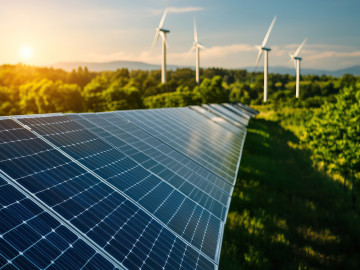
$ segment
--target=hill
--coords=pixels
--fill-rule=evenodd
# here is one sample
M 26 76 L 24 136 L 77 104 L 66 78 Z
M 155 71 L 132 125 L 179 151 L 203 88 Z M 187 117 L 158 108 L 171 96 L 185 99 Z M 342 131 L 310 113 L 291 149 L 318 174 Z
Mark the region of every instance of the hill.
M 85 65 L 91 71 L 99 72 L 102 71 L 114 71 L 118 69 L 125 68 L 132 70 L 157 70 L 161 68 L 160 65 L 145 63 L 146 62 L 130 61 L 113 61 L 109 62 L 61 62 L 50 65 L 55 68 L 60 68 L 64 70 L 69 71 L 76 69 L 80 66 L 84 67 Z M 351 74 L 355 75 L 360 76 L 360 65 L 356 65 L 358 66 L 354 66 L 342 69 L 334 70 L 308 69 L 302 69 L 301 72 L 304 75 L 316 75 L 320 76 L 324 74 L 337 77 L 341 77 L 345 74 Z M 295 74 L 295 69 L 293 68 L 281 66 L 269 66 L 269 73 L 282 74 Z M 184 68 L 189 66 L 168 65 L 167 68 L 170 70 L 174 70 L 178 68 Z M 254 67 L 247 67 L 238 69 L 245 69 L 251 72 L 254 70 Z M 256 70 L 261 71 L 263 67 L 260 67 Z M 190 68 L 195 69 L 191 65 Z

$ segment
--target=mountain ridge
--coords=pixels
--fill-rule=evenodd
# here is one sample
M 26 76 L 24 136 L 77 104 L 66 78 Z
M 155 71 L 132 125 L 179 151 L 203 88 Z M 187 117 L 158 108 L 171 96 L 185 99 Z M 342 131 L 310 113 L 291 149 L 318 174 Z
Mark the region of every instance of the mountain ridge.
M 136 61 L 111 61 L 107 62 L 59 62 L 51 65 L 51 67 L 63 69 L 67 71 L 70 71 L 79 67 L 87 67 L 91 71 L 97 72 L 106 71 L 114 71 L 121 68 L 127 68 L 130 70 L 158 70 L 162 67 L 159 65 Z M 305 68 L 301 69 L 301 74 L 306 75 L 328 75 L 336 77 L 340 77 L 346 74 L 351 74 L 355 75 L 360 76 L 360 65 L 357 65 L 335 70 L 309 69 Z M 280 74 L 295 74 L 295 69 L 293 68 L 282 66 L 269 66 L 269 73 Z M 192 66 L 168 65 L 167 68 L 169 70 L 174 70 L 178 68 L 195 68 Z M 246 67 L 244 68 L 231 68 L 234 69 L 245 69 L 250 72 L 254 71 L 254 67 Z M 261 71 L 263 67 L 260 67 L 256 70 Z

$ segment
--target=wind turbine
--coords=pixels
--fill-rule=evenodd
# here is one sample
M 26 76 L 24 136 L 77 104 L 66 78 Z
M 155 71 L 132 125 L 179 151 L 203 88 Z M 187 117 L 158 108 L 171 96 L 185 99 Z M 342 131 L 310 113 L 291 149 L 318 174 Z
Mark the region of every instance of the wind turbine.
M 196 25 L 196 21 L 194 17 L 194 40 L 192 48 L 191 46 L 190 52 L 192 52 L 195 48 L 196 54 L 196 81 L 198 85 L 200 81 L 199 77 L 200 59 L 200 47 L 201 49 L 205 48 L 202 44 L 198 42 L 197 29 Z
M 271 49 L 265 47 L 270 34 L 273 27 L 275 23 L 277 17 L 275 16 L 269 28 L 263 41 L 261 45 L 257 45 L 256 48 L 259 50 L 256 62 L 255 69 L 256 70 L 263 52 L 264 52 L 264 102 L 268 101 L 267 100 L 268 92 L 268 84 L 267 80 L 268 72 L 268 52 L 272 50 Z
M 291 57 L 290 61 L 293 61 L 295 66 L 296 72 L 296 98 L 299 98 L 300 86 L 300 62 L 302 59 L 303 58 L 299 57 L 298 56 L 301 50 L 304 46 L 307 40 L 307 37 L 299 46 L 293 55 L 289 53 L 290 59 Z
M 162 65 L 161 80 L 162 84 L 166 83 L 166 49 L 167 43 L 166 38 L 166 34 L 170 32 L 171 31 L 162 28 L 168 11 L 168 8 L 166 8 L 164 12 L 158 27 L 156 28 L 156 32 L 154 40 L 152 46 L 151 51 L 152 51 L 156 44 L 160 35 L 161 35 L 162 39 Z

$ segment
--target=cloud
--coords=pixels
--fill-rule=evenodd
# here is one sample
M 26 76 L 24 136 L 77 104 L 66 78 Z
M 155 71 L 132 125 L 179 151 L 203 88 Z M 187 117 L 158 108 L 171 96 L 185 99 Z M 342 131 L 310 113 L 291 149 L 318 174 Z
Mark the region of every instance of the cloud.
M 189 7 L 169 7 L 168 10 L 169 13 L 188 13 L 192 12 L 201 11 L 205 9 L 201 7 L 187 6 Z M 164 9 L 151 9 L 151 13 L 154 15 L 158 15 L 163 13 L 164 11 Z
M 331 59 L 338 58 L 347 58 L 360 57 L 360 51 L 347 52 L 329 51 L 319 51 L 315 52 L 312 52 L 312 54 L 306 57 L 312 61 L 324 59 L 329 58 L 333 58 Z
M 217 46 L 211 47 L 205 50 L 204 50 L 203 54 L 207 57 L 216 58 L 227 56 L 233 54 L 244 52 L 247 52 L 256 51 L 256 49 L 253 45 L 245 44 L 231 44 L 233 45 Z

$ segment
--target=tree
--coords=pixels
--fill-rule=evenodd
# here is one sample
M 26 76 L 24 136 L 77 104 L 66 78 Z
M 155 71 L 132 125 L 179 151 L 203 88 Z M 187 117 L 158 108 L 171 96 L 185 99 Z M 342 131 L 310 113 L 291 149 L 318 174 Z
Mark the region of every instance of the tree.
M 26 84 L 20 87 L 20 109 L 23 114 L 30 113 L 34 114 L 39 113 L 66 112 L 81 112 L 83 108 L 81 93 L 81 88 L 75 84 L 65 84 L 60 81 L 54 82 L 44 78 L 43 80 Z
M 108 79 L 105 74 L 101 74 L 94 78 L 90 83 L 85 86 L 82 94 L 84 101 L 85 110 L 89 112 L 96 112 L 103 111 L 107 108 L 106 107 L 105 101 L 103 97 L 103 92 L 109 87 L 109 83 Z
M 119 110 L 138 109 L 143 107 L 142 102 L 141 94 L 139 90 L 134 86 L 126 87 L 122 87 L 122 82 L 116 81 L 105 91 L 103 93 L 103 98 L 106 103 L 106 110 L 114 111 L 115 110 Z
M 228 92 L 223 86 L 223 79 L 219 76 L 215 76 L 211 79 L 205 78 L 202 83 L 198 86 L 194 88 L 193 92 L 194 96 L 194 99 L 198 100 L 198 102 L 203 103 L 220 103 L 227 102 L 229 97 L 229 93 Z

